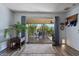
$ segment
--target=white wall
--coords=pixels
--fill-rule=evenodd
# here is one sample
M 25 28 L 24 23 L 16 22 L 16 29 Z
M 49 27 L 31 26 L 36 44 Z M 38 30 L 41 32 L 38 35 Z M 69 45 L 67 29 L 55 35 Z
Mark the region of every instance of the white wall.
M 66 34 L 67 44 L 72 47 L 78 50 L 79 50 L 79 30 L 78 32 L 79 28 L 79 15 L 78 15 L 78 19 L 77 26 L 73 27 L 66 27 Z M 68 12 L 66 15 L 68 16 L 66 17 L 76 14 L 79 14 L 79 6 L 76 7 Z
M 64 22 L 65 18 L 65 13 L 45 13 L 35 12 L 37 13 L 29 12 L 15 12 L 14 19 L 16 24 L 17 21 L 21 21 L 21 16 L 26 16 L 26 20 L 30 17 L 35 18 L 39 17 L 38 18 L 42 17 L 46 18 L 44 17 L 50 17 L 48 18 L 53 17 L 51 18 L 55 19 L 55 16 L 59 16 L 60 17 L 60 21 L 59 19 L 60 23 L 63 22 Z M 61 30 L 60 32 L 60 44 L 61 42 L 62 37 L 61 34 Z M 64 34 L 64 31 L 63 32 Z M 27 41 L 28 41 L 28 40 L 27 39 Z
M 9 25 L 13 24 L 13 13 L 7 8 L 0 4 L 0 41 L 3 40 L 4 33 L 4 29 L 8 28 L 9 26 Z M 5 41 L 6 42 L 0 43 L 0 51 L 6 48 L 7 46 L 7 42 Z

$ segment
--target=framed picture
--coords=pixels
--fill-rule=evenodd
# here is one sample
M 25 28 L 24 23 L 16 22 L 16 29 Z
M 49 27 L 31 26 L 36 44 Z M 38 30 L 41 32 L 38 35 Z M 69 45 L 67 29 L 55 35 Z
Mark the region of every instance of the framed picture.
M 77 14 L 67 17 L 65 24 L 65 25 L 70 26 L 76 26 L 77 25 L 78 15 L 79 14 Z

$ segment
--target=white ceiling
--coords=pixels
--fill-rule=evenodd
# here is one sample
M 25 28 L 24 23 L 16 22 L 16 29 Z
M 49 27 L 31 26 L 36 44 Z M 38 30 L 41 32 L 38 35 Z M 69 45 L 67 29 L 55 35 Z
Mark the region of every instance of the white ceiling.
M 70 7 L 70 8 L 74 5 L 71 3 L 3 3 L 3 5 L 4 5 L 10 9 L 14 11 L 18 11 L 21 12 L 25 11 L 30 12 L 66 12 L 68 10 L 64 10 L 65 8 Z

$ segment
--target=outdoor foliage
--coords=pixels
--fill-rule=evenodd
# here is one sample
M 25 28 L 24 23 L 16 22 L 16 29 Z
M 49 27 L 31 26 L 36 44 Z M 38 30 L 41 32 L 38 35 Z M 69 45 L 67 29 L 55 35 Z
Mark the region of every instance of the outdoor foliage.
M 28 32 L 29 35 L 33 35 L 34 31 L 35 33 L 36 27 L 37 26 L 30 25 L 28 26 L 28 30 L 29 34 Z

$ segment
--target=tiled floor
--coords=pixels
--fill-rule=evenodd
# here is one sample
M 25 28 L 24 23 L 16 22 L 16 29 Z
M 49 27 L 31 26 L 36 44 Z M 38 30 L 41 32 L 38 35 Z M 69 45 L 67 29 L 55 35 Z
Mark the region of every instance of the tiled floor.
M 24 48 L 19 54 L 19 56 L 55 56 L 55 52 L 56 53 L 53 48 L 52 45 L 53 44 L 26 44 Z
M 5 50 L 7 51 L 4 50 L 4 51 L 0 53 L 1 56 L 79 56 L 79 51 L 78 51 L 71 47 L 66 45 L 54 46 L 51 45 L 53 44 L 26 44 L 22 46 L 21 49 L 17 49 L 16 51 L 12 51 L 8 50 L 9 51 Z
M 58 57 L 59 56 L 79 56 L 79 51 L 67 45 L 62 45 L 58 46 L 55 46 L 54 49 Z
M 29 37 L 29 43 L 34 44 L 32 43 L 36 44 L 34 43 L 43 44 L 52 44 L 52 40 L 50 39 L 46 36 L 44 39 L 41 39 L 33 37 Z
M 6 49 L 0 52 L 0 56 L 11 56 L 15 51 L 10 50 Z

